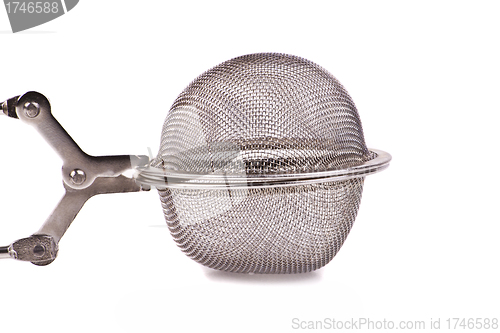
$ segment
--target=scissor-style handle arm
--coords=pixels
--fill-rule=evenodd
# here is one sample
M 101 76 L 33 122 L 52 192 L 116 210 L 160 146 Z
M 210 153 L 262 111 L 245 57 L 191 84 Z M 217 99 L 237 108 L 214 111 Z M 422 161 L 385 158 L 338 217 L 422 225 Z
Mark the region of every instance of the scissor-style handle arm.
M 66 193 L 39 231 L 30 237 L 18 240 L 7 247 L 0 247 L 0 258 L 10 257 L 18 260 L 29 261 L 38 265 L 46 265 L 52 262 L 56 257 L 58 249 L 58 243 L 80 210 L 88 199 L 97 194 L 135 192 L 150 189 L 136 183 L 135 180 L 124 176 L 124 172 L 137 167 L 146 165 L 150 159 L 146 156 L 121 155 L 117 156 L 91 156 L 82 151 L 76 143 L 52 115 L 49 101 L 45 96 L 37 92 L 29 92 L 23 95 L 5 101 L 1 106 L 3 113 L 13 118 L 17 118 L 35 127 L 42 136 L 63 160 L 62 177 Z

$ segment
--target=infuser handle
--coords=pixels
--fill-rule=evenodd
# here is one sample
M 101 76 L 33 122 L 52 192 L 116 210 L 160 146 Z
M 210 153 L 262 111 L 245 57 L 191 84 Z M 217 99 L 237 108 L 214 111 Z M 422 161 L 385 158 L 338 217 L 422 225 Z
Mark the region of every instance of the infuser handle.
M 9 246 L 0 248 L 0 258 L 12 258 L 25 261 L 29 261 L 37 265 L 47 265 L 54 261 L 57 255 L 59 242 L 66 231 L 87 200 L 96 194 L 148 191 L 150 187 L 137 184 L 134 179 L 123 176 L 126 171 L 147 165 L 150 161 L 147 156 L 124 155 L 114 156 L 92 156 L 85 153 L 52 115 L 49 101 L 44 95 L 32 91 L 23 95 L 12 98 L 1 104 L 1 111 L 6 115 L 12 118 L 17 118 L 35 127 L 41 135 L 58 154 L 63 160 L 62 175 L 65 194 L 52 213 L 37 233 L 29 237 L 14 242 Z

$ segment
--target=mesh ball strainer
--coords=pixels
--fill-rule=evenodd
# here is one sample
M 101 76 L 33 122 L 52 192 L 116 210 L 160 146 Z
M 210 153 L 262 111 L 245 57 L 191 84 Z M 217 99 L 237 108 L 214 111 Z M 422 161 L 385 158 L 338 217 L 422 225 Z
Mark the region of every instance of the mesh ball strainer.
M 66 194 L 40 230 L 30 237 L 18 240 L 7 247 L 0 247 L 0 257 L 11 257 L 44 266 L 56 258 L 59 241 L 85 202 L 96 194 L 148 190 L 151 185 L 158 189 L 166 222 L 175 241 L 184 253 L 201 264 L 219 270 L 244 273 L 296 273 L 313 271 L 327 264 L 338 252 L 353 225 L 360 203 L 365 176 L 387 168 L 391 158 L 389 154 L 366 147 L 360 119 L 354 103 L 342 85 L 324 69 L 305 59 L 283 54 L 263 53 L 243 56 L 224 62 L 196 78 L 177 98 L 167 115 L 161 134 L 161 144 L 157 157 L 150 159 L 144 156 L 89 156 L 82 151 L 51 114 L 50 104 L 45 96 L 33 91 L 5 101 L 0 108 L 7 116 L 20 119 L 34 126 L 63 159 L 63 178 Z M 132 168 L 137 171 L 132 179 L 123 175 Z
M 390 159 L 387 153 L 367 149 L 357 109 L 345 88 L 328 72 L 314 63 L 298 57 L 282 54 L 265 53 L 242 56 L 225 62 L 200 75 L 176 99 L 164 123 L 158 156 L 151 162 L 151 168 L 142 171 L 138 180 L 158 187 L 165 218 L 174 239 L 185 254 L 202 264 L 219 270 L 248 273 L 289 273 L 308 272 L 326 265 L 339 250 L 351 229 L 359 207 L 365 175 L 386 167 Z

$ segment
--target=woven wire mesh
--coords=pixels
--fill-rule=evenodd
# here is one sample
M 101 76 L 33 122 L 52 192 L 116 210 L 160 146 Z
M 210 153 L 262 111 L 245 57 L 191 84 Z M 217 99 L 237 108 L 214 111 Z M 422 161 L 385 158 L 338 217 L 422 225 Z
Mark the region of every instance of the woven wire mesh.
M 363 177 L 344 181 L 285 187 L 226 191 L 220 190 L 196 190 L 168 189 L 159 191 L 167 224 L 174 239 L 183 252 L 196 261 L 211 268 L 239 273 L 299 273 L 312 271 L 326 265 L 339 250 L 352 227 L 359 207 L 363 185 Z M 220 213 L 207 218 L 208 210 L 220 211 Z
M 229 60 L 204 73 L 196 79 L 181 93 L 172 106 L 163 127 L 159 154 L 152 163 L 153 167 L 199 175 L 214 173 L 252 177 L 342 169 L 361 164 L 374 157 L 365 144 L 360 119 L 354 104 L 344 87 L 329 73 L 314 63 L 298 57 L 281 54 L 253 54 Z M 353 224 L 360 202 L 364 178 L 355 178 L 350 180 L 274 188 L 200 189 L 159 189 L 160 196 L 166 220 L 172 235 L 179 246 L 188 256 L 209 267 L 233 272 L 278 273 L 308 272 L 321 267 L 330 261 L 340 248 Z

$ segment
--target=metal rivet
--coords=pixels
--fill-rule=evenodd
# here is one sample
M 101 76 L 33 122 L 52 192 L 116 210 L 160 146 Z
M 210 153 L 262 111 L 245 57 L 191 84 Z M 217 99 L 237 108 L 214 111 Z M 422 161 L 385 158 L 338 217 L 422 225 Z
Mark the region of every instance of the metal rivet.
M 34 256 L 41 257 L 45 254 L 45 250 L 44 246 L 38 244 L 33 248 L 33 252 Z
M 86 175 L 84 171 L 79 169 L 74 169 L 76 170 L 71 171 L 69 177 L 70 175 L 70 179 L 74 185 L 80 185 L 84 183 L 86 179 Z
M 26 116 L 30 118 L 34 118 L 38 116 L 40 112 L 40 107 L 38 103 L 34 102 L 26 102 L 24 105 L 24 112 Z

